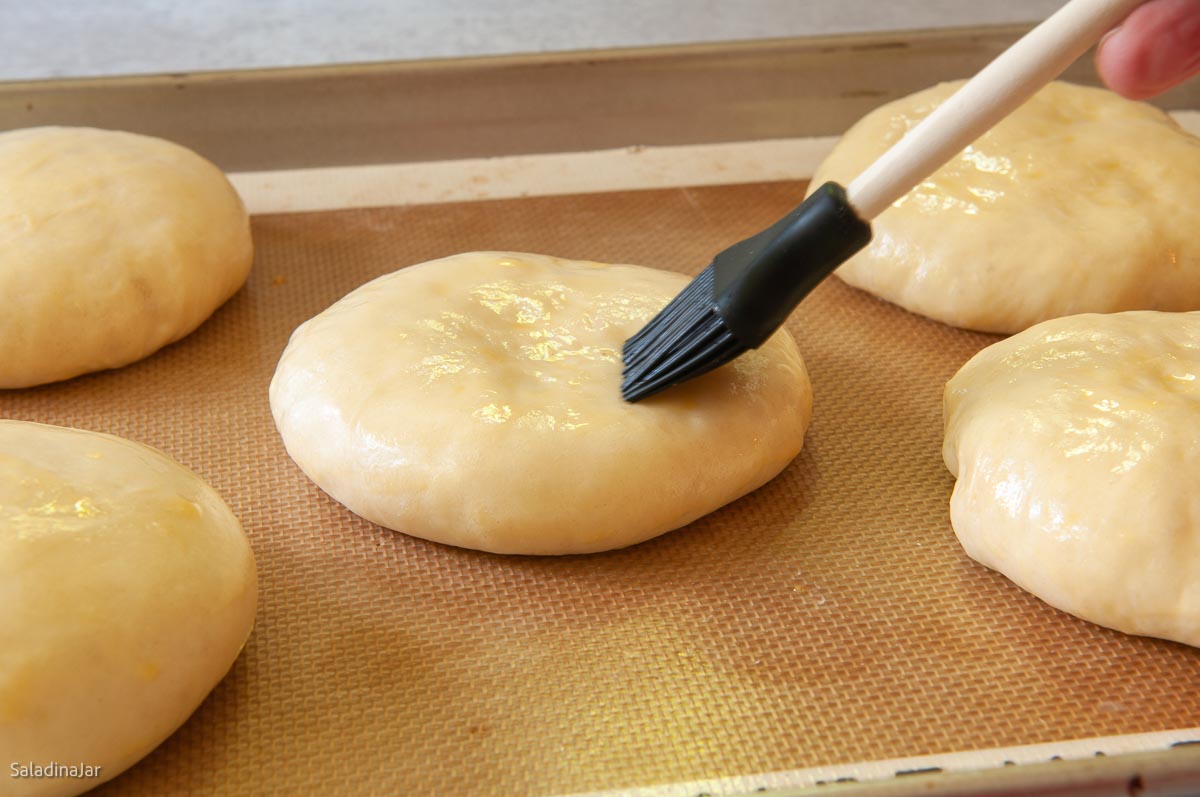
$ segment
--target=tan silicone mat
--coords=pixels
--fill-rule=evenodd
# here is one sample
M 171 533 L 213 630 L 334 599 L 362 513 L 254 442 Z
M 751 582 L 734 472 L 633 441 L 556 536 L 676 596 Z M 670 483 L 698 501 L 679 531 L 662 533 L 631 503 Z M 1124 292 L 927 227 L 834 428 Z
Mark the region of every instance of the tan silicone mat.
M 512 249 L 696 272 L 721 248 L 774 220 L 801 198 L 801 183 L 772 183 L 256 217 L 257 264 L 248 285 L 195 334 L 138 365 L 38 389 L 0 392 L 0 415 L 106 431 L 159 447 L 202 474 L 224 495 L 245 524 L 257 554 L 262 589 L 257 627 L 238 663 L 189 722 L 145 760 L 98 792 L 105 795 L 431 793 L 540 795 L 714 778 L 906 756 L 1190 727 L 1200 724 L 1200 650 L 1107 631 L 1053 610 L 964 557 L 948 524 L 949 477 L 940 460 L 942 384 L 967 357 L 992 340 L 918 318 L 829 280 L 808 299 L 789 322 L 813 375 L 816 414 L 802 454 L 778 478 L 750 496 L 690 526 L 634 548 L 602 555 L 546 559 L 489 555 L 425 542 L 366 523 L 325 496 L 289 461 L 273 427 L 265 391 L 291 329 L 370 277 L 410 264 L 468 249 Z

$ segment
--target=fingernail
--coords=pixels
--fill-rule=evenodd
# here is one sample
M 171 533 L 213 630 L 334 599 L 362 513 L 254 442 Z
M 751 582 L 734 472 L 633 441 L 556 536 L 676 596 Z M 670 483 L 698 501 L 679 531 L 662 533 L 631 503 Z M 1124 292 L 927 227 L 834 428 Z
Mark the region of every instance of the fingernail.
M 1111 29 L 1103 35 L 1097 44 L 1097 48 L 1103 47 L 1106 42 L 1111 38 L 1122 30 L 1123 25 L 1119 25 L 1116 27 Z

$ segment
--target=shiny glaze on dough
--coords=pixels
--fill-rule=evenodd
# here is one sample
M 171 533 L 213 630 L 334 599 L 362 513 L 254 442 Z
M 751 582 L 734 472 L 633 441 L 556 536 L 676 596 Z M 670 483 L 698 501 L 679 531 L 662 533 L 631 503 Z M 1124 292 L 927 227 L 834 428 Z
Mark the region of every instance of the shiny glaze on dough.
M 881 214 L 872 224 L 874 236 L 870 246 L 837 270 L 843 280 L 911 310 L 953 325 L 990 332 L 1012 333 L 1049 318 L 1078 313 L 1145 309 L 1200 310 L 1200 142 L 1153 106 L 1129 101 L 1103 90 L 1054 82 Z M 845 184 L 960 87 L 960 82 L 939 85 L 881 107 L 866 116 L 845 134 L 812 180 L 814 187 L 829 179 Z
M 957 480 L 951 502 L 952 524 L 967 553 L 1057 607 L 1108 627 L 1200 645 L 1200 429 L 1200 313 L 1133 312 L 1109 315 L 1081 315 L 1046 322 L 984 350 L 967 363 L 946 387 L 944 459 Z
M 110 435 L 0 419 L 0 747 L 6 762 L 87 763 L 101 768 L 100 779 L 3 779 L 23 795 L 75 794 L 119 774 L 155 747 L 184 721 L 229 669 L 249 634 L 257 607 L 254 557 L 240 524 L 217 494 L 196 475 L 153 449 Z
M 681 275 L 634 266 L 613 266 L 515 253 L 469 253 L 407 268 L 362 286 L 296 330 L 272 380 L 271 405 L 289 453 L 317 484 L 358 513 L 382 525 L 445 542 L 503 552 L 564 553 L 619 547 L 678 527 L 755 488 L 776 474 L 799 451 L 811 409 L 811 389 L 795 345 L 786 332 L 720 371 L 658 398 L 633 405 L 620 398 L 621 345 L 689 281 Z

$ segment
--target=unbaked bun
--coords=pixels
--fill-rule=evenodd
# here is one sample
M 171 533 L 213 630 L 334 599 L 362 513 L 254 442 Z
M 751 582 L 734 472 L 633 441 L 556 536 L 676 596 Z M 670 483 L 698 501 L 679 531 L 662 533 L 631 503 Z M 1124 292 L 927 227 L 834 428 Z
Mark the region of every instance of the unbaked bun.
M 1045 319 L 1079 313 L 1150 309 L 1183 311 L 1200 307 L 1200 140 L 1181 129 L 1169 116 L 1152 106 L 1126 100 L 1108 91 L 1054 82 L 875 219 L 871 244 L 836 271 L 843 280 L 912 311 L 955 326 L 996 333 L 1013 333 Z M 846 184 L 962 85 L 948 82 L 891 103 L 871 112 L 848 131 L 815 174 L 813 187 L 831 179 Z
M 1162 637 L 1200 646 L 1200 492 L 1195 485 L 1200 469 L 1200 313 L 1133 312 L 1109 315 L 1082 315 L 1047 321 L 984 350 L 970 360 L 946 386 L 944 460 L 957 479 L 950 506 L 953 528 L 968 554 L 1054 606 L 1091 621 L 1129 633 Z
M 243 284 L 251 267 L 252 248 L 248 218 L 241 201 L 220 170 L 190 150 L 163 140 L 129 133 L 82 128 L 33 128 L 0 133 L 0 300 L 0 388 L 24 387 L 129 364 L 190 333 Z
M 110 779 L 143 757 L 183 723 L 230 668 L 250 633 L 255 614 L 257 584 L 253 554 L 239 522 L 214 490 L 196 475 L 156 450 L 114 436 L 19 421 L 0 420 L 0 749 L 5 769 L 0 781 L 0 795 L 74 795 Z M 12 777 L 12 766 L 84 765 L 98 768 L 94 777 Z
M 440 542 L 501 553 L 556 554 L 593 552 L 634 544 L 683 525 L 751 491 L 775 476 L 800 451 L 811 412 L 811 387 L 791 335 L 782 330 L 760 348 L 699 379 L 637 404 L 624 403 L 620 393 L 622 344 L 689 282 L 682 275 L 640 267 L 571 261 L 530 254 L 485 252 L 458 255 L 406 268 L 362 286 L 295 330 L 269 388 L 272 411 L 289 454 L 320 487 L 358 514 L 384 526 Z

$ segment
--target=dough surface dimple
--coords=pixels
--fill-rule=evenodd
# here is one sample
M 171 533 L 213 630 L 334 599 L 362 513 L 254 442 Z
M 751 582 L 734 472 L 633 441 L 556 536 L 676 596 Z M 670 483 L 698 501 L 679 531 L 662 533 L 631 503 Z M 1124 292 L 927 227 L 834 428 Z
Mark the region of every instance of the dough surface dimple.
M 1200 309 L 1200 197 L 1200 140 L 1180 128 L 1168 115 L 1151 106 L 1126 100 L 1108 91 L 1054 82 L 875 219 L 871 244 L 836 271 L 843 280 L 912 311 L 955 326 L 997 333 L 1012 333 L 1049 318 L 1088 312 Z M 862 119 L 844 135 L 813 178 L 813 188 L 830 179 L 845 185 L 962 85 L 944 83 L 881 107 Z
M 689 282 L 684 276 L 636 266 L 606 265 L 527 254 L 484 252 L 459 255 L 402 269 L 360 287 L 294 331 L 270 385 L 271 408 L 289 454 L 320 487 L 355 512 L 383 526 L 440 542 L 497 552 L 551 554 L 593 552 L 632 544 L 682 526 L 771 480 L 799 452 L 811 413 L 811 387 L 796 346 L 786 331 L 724 368 L 660 397 L 632 405 L 620 400 L 621 345 Z
M 1130 633 L 1161 637 L 1200 646 L 1200 493 L 1195 484 L 1200 468 L 1200 314 L 1144 311 L 1107 315 L 1087 314 L 1048 321 L 981 351 L 946 385 L 944 460 L 957 479 L 950 504 L 952 525 L 967 553 L 1052 605 L 1093 622 Z
M 235 191 L 218 168 L 189 150 L 161 139 L 121 132 L 83 128 L 32 128 L 0 133 L 0 296 L 6 303 L 0 318 L 0 388 L 26 387 L 132 363 L 193 331 L 243 284 L 251 267 L 252 247 L 248 217 Z
M 157 451 L 114 436 L 19 421 L 0 420 L 0 659 L 0 747 L 6 765 L 86 764 L 100 769 L 94 778 L 2 778 L 0 793 L 7 795 L 72 795 L 91 788 L 135 764 L 182 724 L 230 668 L 250 633 L 255 616 L 257 583 L 253 553 L 238 521 L 216 492 L 190 471 Z

